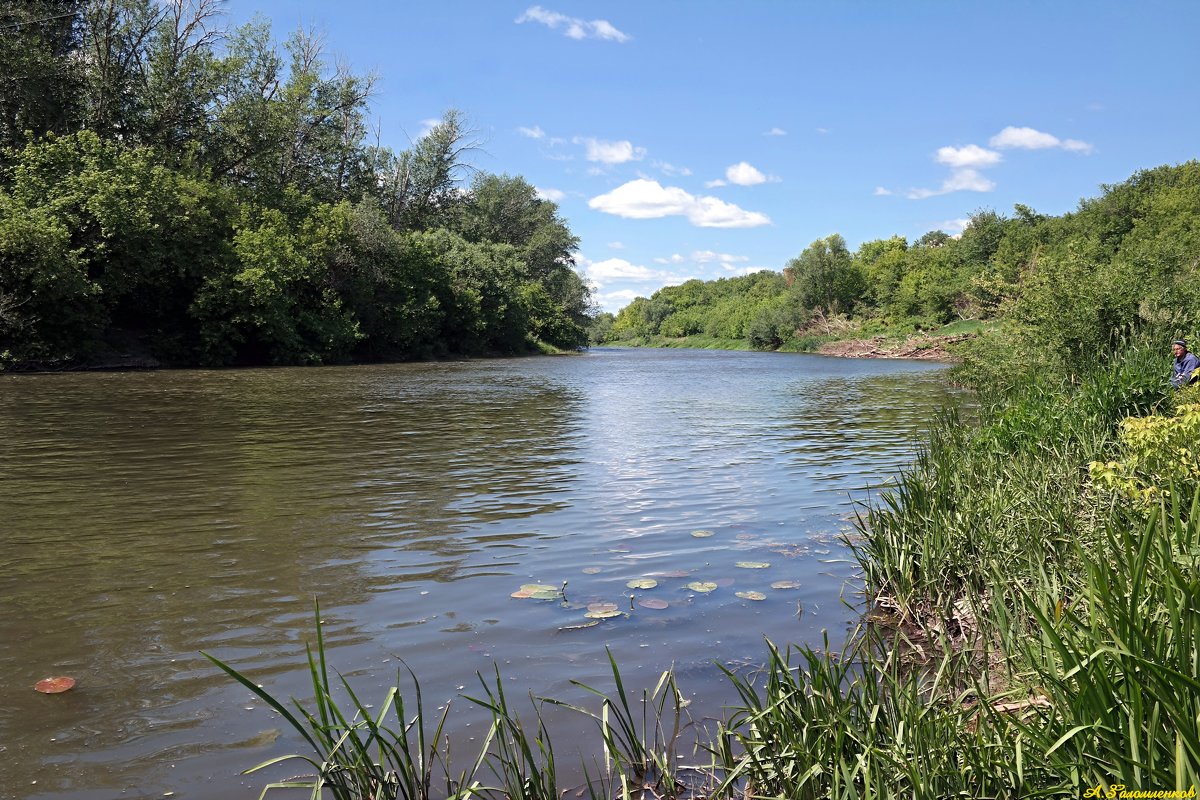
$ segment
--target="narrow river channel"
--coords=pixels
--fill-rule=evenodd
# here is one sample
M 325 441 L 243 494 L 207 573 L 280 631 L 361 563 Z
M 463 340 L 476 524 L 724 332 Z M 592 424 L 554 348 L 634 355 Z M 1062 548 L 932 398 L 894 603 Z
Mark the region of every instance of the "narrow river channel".
M 312 636 L 314 597 L 320 600 L 332 662 L 369 702 L 380 698 L 402 659 L 418 674 L 429 706 L 479 689 L 477 674 L 499 664 L 510 699 L 527 703 L 528 692 L 584 701 L 571 679 L 608 689 L 606 645 L 621 663 L 627 683 L 640 688 L 673 664 L 698 721 L 734 699 L 711 661 L 750 664 L 763 659 L 765 636 L 779 643 L 841 641 L 855 620 L 854 568 L 838 538 L 858 503 L 907 463 L 933 412 L 953 397 L 942 370 L 930 364 L 716 351 L 596 349 L 582 356 L 331 368 L 0 376 L 0 797 L 84 800 L 119 797 L 256 798 L 265 780 L 238 771 L 302 747 L 276 716 L 201 657 L 202 650 L 229 662 L 279 695 L 305 697 L 304 645 Z M 587 603 L 608 600 L 629 611 L 630 596 L 664 601 L 581 630 Z M 480 715 L 456 698 L 449 724 L 464 753 L 483 727 Z M 523 583 L 565 583 L 566 602 L 512 598 Z M 559 756 L 574 766 L 571 740 L 595 750 L 582 721 L 565 720 Z M 32 685 L 49 675 L 71 675 L 79 685 L 63 695 L 38 695 Z M 658 586 L 631 590 L 626 582 L 648 575 Z M 718 584 L 707 594 L 685 587 L 692 580 Z M 736 592 L 762 592 L 764 600 L 743 599 Z

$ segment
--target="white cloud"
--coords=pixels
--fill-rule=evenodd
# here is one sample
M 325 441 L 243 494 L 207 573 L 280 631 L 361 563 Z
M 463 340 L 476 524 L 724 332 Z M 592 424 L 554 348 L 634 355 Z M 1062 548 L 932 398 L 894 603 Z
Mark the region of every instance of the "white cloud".
M 596 298 L 606 310 L 610 310 L 614 311 L 621 306 L 627 304 L 638 297 L 638 294 L 635 290 L 626 289 L 595 295 Z
M 726 262 L 742 262 L 749 261 L 749 257 L 715 252 L 713 251 L 705 250 L 703 251 L 694 251 L 691 255 L 691 260 L 697 263 Z
M 546 133 L 538 126 L 536 125 L 531 128 L 522 126 L 517 129 L 520 134 L 528 138 L 536 139 L 540 139 L 544 137 Z
M 633 38 L 618 29 L 606 20 L 587 20 L 572 17 L 534 5 L 530 7 L 515 20 L 516 23 L 537 22 L 555 30 L 561 29 L 567 37 L 577 40 L 593 38 L 623 43 Z
M 596 166 L 591 166 L 586 171 L 587 176 L 601 176 L 606 174 L 604 168 Z
M 781 179 L 774 176 L 768 176 L 747 162 L 743 161 L 728 167 L 725 172 L 725 178 L 730 183 L 743 186 L 748 186 L 760 184 L 767 182 L 777 182 Z
M 955 168 L 971 168 L 991 166 L 999 163 L 1002 159 L 1002 154 L 971 144 L 960 148 L 956 148 L 948 146 L 939 148 L 936 153 L 936 162 Z
M 822 134 L 827 134 L 830 132 L 828 128 L 820 127 L 819 127 L 815 129 L 817 133 Z
M 697 197 L 678 187 L 665 187 L 653 180 L 637 179 L 589 200 L 589 208 L 625 218 L 652 219 L 670 216 L 684 216 L 697 227 L 746 228 L 771 224 L 770 217 L 760 212 L 749 211 L 711 196 Z
M 783 129 L 778 127 L 773 127 L 766 132 L 762 135 L 769 136 L 786 136 L 787 132 Z
M 993 147 L 1004 148 L 1028 149 L 1032 150 L 1056 148 L 1079 153 L 1091 153 L 1095 148 L 1089 143 L 1073 139 L 1062 140 L 1051 134 L 1027 127 L 1019 127 L 1009 126 L 991 138 L 989 142 Z
M 989 192 L 995 188 L 995 183 L 973 169 L 965 168 L 954 170 L 951 174 L 943 183 L 940 189 L 930 189 L 922 188 L 910 190 L 906 196 L 911 199 L 921 199 L 961 191 Z
M 547 200 L 555 202 L 559 202 L 566 197 L 566 193 L 561 190 L 553 188 L 549 188 L 535 187 L 535 191 L 538 197 Z
M 657 257 L 653 260 L 658 264 L 669 265 L 676 265 L 689 262 L 699 264 L 719 262 L 728 269 L 733 269 L 732 263 L 749 261 L 749 257 L 737 255 L 721 253 L 709 250 L 696 250 L 686 257 L 676 252 L 668 257 Z
M 713 179 L 715 180 L 706 181 L 704 184 L 705 188 L 715 188 L 722 187 L 727 185 L 726 181 L 722 179 Z
M 608 164 L 617 164 L 640 160 L 646 155 L 646 148 L 636 147 L 628 140 L 610 141 L 599 140 L 592 137 L 574 137 L 573 142 L 577 144 L 584 144 L 586 148 L 586 157 L 588 161 L 598 162 Z
M 625 244 L 619 241 L 613 241 L 606 244 L 611 249 L 617 250 L 621 250 L 625 249 Z
M 692 170 L 686 167 L 679 167 L 666 162 L 654 162 L 653 166 L 659 169 L 665 174 L 669 176 L 688 176 L 692 175 Z
M 600 261 L 587 263 L 586 270 L 588 277 L 600 285 L 618 280 L 639 281 L 648 281 L 662 278 L 661 274 L 640 265 L 636 265 L 625 259 L 619 258 L 611 258 Z
M 893 194 L 893 192 L 881 186 L 877 186 L 873 192 L 874 196 L 889 196 Z
M 962 233 L 970 222 L 970 218 L 959 218 L 943 221 L 937 228 L 953 235 L 957 238 L 960 237 Z

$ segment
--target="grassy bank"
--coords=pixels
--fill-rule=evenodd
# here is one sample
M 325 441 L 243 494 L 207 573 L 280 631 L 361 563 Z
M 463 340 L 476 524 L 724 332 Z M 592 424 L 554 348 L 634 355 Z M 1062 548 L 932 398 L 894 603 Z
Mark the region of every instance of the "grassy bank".
M 833 322 L 797 330 L 794 334 L 768 346 L 743 338 L 739 339 L 715 337 L 703 334 L 674 337 L 655 335 L 617 339 L 606 342 L 606 346 L 738 350 L 759 350 L 796 353 L 818 353 L 851 357 L 936 358 L 951 360 L 957 345 L 966 340 L 994 330 L 997 325 L 976 320 L 961 320 L 926 331 L 919 331 L 911 326 L 885 326 L 842 318 Z

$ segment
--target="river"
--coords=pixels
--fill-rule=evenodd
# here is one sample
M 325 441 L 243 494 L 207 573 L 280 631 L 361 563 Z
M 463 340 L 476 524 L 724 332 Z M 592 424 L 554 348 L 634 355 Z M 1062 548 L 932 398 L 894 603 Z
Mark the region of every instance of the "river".
M 756 663 L 766 651 L 762 640 L 819 644 L 825 629 L 836 646 L 855 620 L 855 569 L 839 539 L 860 500 L 908 462 L 933 412 L 955 394 L 935 364 L 725 351 L 595 349 L 583 356 L 324 368 L 0 376 L 0 796 L 62 800 L 125 797 L 256 798 L 265 780 L 238 771 L 302 747 L 269 709 L 202 658 L 212 652 L 281 696 L 305 697 L 304 645 L 312 638 L 314 597 L 321 603 L 331 659 L 367 701 L 379 700 L 402 659 L 418 674 L 429 706 L 479 689 L 477 674 L 499 666 L 512 703 L 535 693 L 583 701 L 572 679 L 607 689 L 606 645 L 621 663 L 627 683 L 642 687 L 673 664 L 698 716 L 716 716 L 732 693 L 711 662 Z M 588 603 L 609 600 L 628 612 L 630 595 L 667 602 L 578 630 Z M 469 703 L 455 699 L 449 724 L 464 753 L 484 725 Z M 583 722 L 565 721 L 559 757 L 577 765 L 569 741 L 595 751 Z M 565 602 L 512 598 L 521 584 L 567 584 Z M 71 675 L 79 685 L 63 695 L 40 695 L 31 686 L 48 675 Z M 649 575 L 659 582 L 653 589 L 628 589 L 627 581 Z M 708 594 L 685 587 L 691 580 L 717 583 Z M 766 600 L 743 599 L 738 592 L 762 592 Z

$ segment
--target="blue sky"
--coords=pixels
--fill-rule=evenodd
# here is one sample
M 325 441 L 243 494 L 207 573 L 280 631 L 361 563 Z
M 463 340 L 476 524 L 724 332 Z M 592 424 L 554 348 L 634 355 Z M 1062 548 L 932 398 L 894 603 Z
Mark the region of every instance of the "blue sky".
M 611 311 L 664 285 L 782 267 L 815 239 L 840 232 L 854 249 L 864 241 L 898 235 L 912 240 L 935 228 L 954 233 L 979 208 L 1009 213 L 1016 202 L 1056 215 L 1138 170 L 1196 158 L 1200 149 L 1200 3 L 1189 0 L 1120 2 L 918 2 L 722 2 L 653 0 L 601 2 L 470 0 L 383 3 L 363 0 L 228 0 L 224 8 L 235 25 L 261 12 L 281 39 L 301 24 L 323 31 L 330 54 L 380 78 L 372 109 L 387 145 L 403 150 L 449 107 L 465 112 L 485 143 L 472 162 L 483 171 L 521 175 L 556 203 L 581 242 L 577 266 L 594 284 L 599 303 Z

